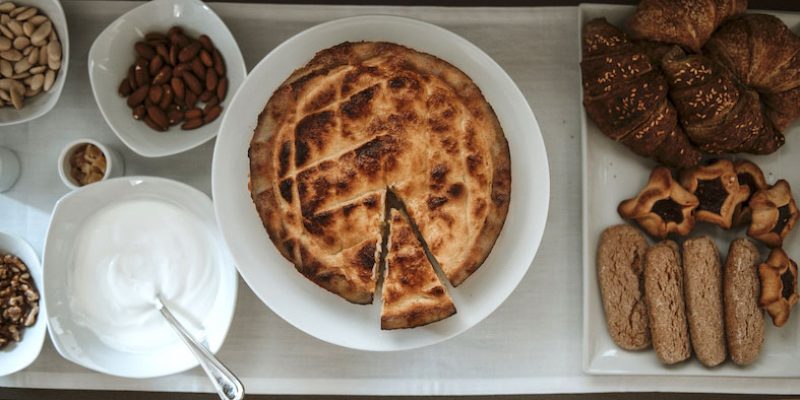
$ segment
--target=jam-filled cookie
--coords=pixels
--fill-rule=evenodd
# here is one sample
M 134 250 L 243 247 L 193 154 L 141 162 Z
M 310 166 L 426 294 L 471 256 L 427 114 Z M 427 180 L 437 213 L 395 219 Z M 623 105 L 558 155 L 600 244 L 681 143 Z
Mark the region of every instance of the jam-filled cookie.
M 746 200 L 749 196 L 748 186 L 740 185 L 732 161 L 721 159 L 709 164 L 684 171 L 681 175 L 681 185 L 698 198 L 699 204 L 695 212 L 696 219 L 718 225 L 725 229 L 729 229 L 732 225 L 734 213 L 738 205 Z
M 738 181 L 740 185 L 749 187 L 750 193 L 746 201 L 739 204 L 734 213 L 733 222 L 734 226 L 746 225 L 750 223 L 751 219 L 751 210 L 749 206 L 749 202 L 758 191 L 767 189 L 769 186 L 766 181 L 762 170 L 755 164 L 746 160 L 739 160 L 734 163 L 734 168 L 736 172 Z
M 792 194 L 790 185 L 784 180 L 779 180 L 776 184 L 765 190 L 758 191 L 752 198 L 749 204 L 752 213 L 751 222 L 747 234 L 772 248 L 781 247 L 785 238 L 793 228 L 798 218 L 798 210 Z
M 759 273 L 761 284 L 761 292 L 759 305 L 767 311 L 771 317 L 775 326 L 780 327 L 787 322 L 792 308 L 800 298 L 797 292 L 797 265 L 782 249 L 778 248 L 773 250 L 767 260 L 759 266 Z
M 679 185 L 673 178 L 670 170 L 664 167 L 657 167 L 652 171 L 648 183 L 636 197 L 623 201 L 618 208 L 618 212 L 622 218 L 635 221 L 651 236 L 659 238 L 666 238 L 671 232 L 683 236 L 689 234 L 694 227 L 695 219 L 693 212 L 699 203 L 698 198 Z

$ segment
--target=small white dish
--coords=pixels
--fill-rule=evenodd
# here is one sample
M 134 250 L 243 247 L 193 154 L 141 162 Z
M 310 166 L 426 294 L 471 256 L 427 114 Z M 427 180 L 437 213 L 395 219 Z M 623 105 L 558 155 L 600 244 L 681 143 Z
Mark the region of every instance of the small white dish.
M 27 122 L 45 115 L 55 106 L 60 96 L 67 76 L 70 53 L 69 38 L 66 19 L 64 11 L 59 0 L 12 0 L 17 5 L 28 5 L 37 7 L 50 19 L 58 35 L 62 48 L 62 63 L 53 86 L 49 92 L 43 92 L 32 98 L 26 99 L 24 107 L 19 111 L 11 107 L 0 107 L 0 126 L 12 125 Z
M 99 148 L 106 158 L 106 169 L 105 173 L 101 179 L 101 181 L 124 175 L 124 162 L 120 154 L 111 148 L 95 140 L 87 138 L 81 138 L 67 144 L 59 155 L 57 167 L 59 175 L 63 183 L 72 190 L 82 187 L 78 181 L 72 176 L 70 161 L 72 154 L 81 146 L 87 144 L 91 144 Z
M 197 361 L 188 348 L 175 337 L 169 344 L 156 350 L 136 352 L 121 351 L 107 345 L 89 328 L 79 323 L 70 306 L 69 287 L 76 234 L 88 218 L 101 208 L 127 200 L 147 198 L 166 201 L 196 216 L 207 229 L 209 234 L 217 246 L 219 281 L 216 298 L 210 311 L 200 324 L 203 326 L 209 349 L 216 354 L 224 341 L 233 318 L 237 295 L 237 275 L 233 263 L 224 246 L 215 222 L 211 200 L 207 195 L 188 185 L 167 179 L 151 177 L 124 177 L 99 182 L 71 192 L 63 197 L 56 203 L 46 236 L 43 259 L 44 271 L 44 291 L 47 295 L 46 306 L 48 313 L 48 331 L 56 350 L 67 360 L 102 373 L 129 378 L 149 378 L 182 372 L 198 365 Z M 98 279 L 98 284 L 104 283 Z
M 145 157 L 161 157 L 176 154 L 198 146 L 215 137 L 219 131 L 222 118 L 200 128 L 188 131 L 175 127 L 165 132 L 154 131 L 141 121 L 134 120 L 125 99 L 118 95 L 118 86 L 137 57 L 132 46 L 148 32 L 165 32 L 171 27 L 177 25 L 194 37 L 204 34 L 209 36 L 224 57 L 229 85 L 226 100 L 222 102 L 224 116 L 235 90 L 242 84 L 246 75 L 246 67 L 240 50 L 233 36 L 223 22 L 209 6 L 198 0 L 155 0 L 146 3 L 124 14 L 108 26 L 96 39 L 90 49 L 88 59 L 89 76 L 94 96 L 103 116 L 110 127 L 131 150 Z
M 18 257 L 25 263 L 29 270 L 40 296 L 39 305 L 39 314 L 34 325 L 25 329 L 23 332 L 21 341 L 17 343 L 11 343 L 6 347 L 0 350 L 0 376 L 8 375 L 21 370 L 30 365 L 39 355 L 44 342 L 47 320 L 47 315 L 44 297 L 42 269 L 37 253 L 26 241 L 18 237 L 0 232 L 0 253 L 9 253 Z
M 581 109 L 582 129 L 583 177 L 583 370 L 589 374 L 606 375 L 624 375 L 746 377 L 800 378 L 800 319 L 796 314 L 781 328 L 774 327 L 769 317 L 765 318 L 765 339 L 760 358 L 748 367 L 738 367 L 729 361 L 715 368 L 705 368 L 694 358 L 674 366 L 665 366 L 659 362 L 654 350 L 626 351 L 616 346 L 608 334 L 596 272 L 596 249 L 602 231 L 612 225 L 623 223 L 616 210 L 620 202 L 637 194 L 646 183 L 655 162 L 638 156 L 622 145 L 606 137 L 587 116 Z M 785 132 L 786 144 L 774 154 L 766 156 L 741 155 L 736 157 L 751 160 L 761 167 L 769 184 L 781 178 L 787 179 L 793 187 L 795 196 L 800 195 L 800 161 L 796 156 L 800 150 L 800 125 L 795 124 Z M 598 4 L 582 4 L 579 9 L 579 41 L 584 24 L 592 19 L 603 17 L 616 26 L 622 26 L 635 10 L 634 6 Z M 715 239 L 724 262 L 730 242 L 737 237 L 745 237 L 745 229 L 724 230 L 705 224 L 699 224 L 692 236 L 709 235 Z M 795 261 L 800 255 L 800 233 L 792 232 L 783 247 Z M 793 28 L 800 24 L 800 13 L 771 13 Z M 763 250 L 761 256 L 766 258 L 767 254 Z
M 212 187 L 217 220 L 239 270 L 256 295 L 277 314 L 299 329 L 322 340 L 342 346 L 363 350 L 392 351 L 416 348 L 444 341 L 465 331 L 491 314 L 513 291 L 528 270 L 538 249 L 545 228 L 549 202 L 549 170 L 544 143 L 536 119 L 523 94 L 501 67 L 478 47 L 459 36 L 440 27 L 416 20 L 393 16 L 373 15 L 340 19 L 315 26 L 292 37 L 269 53 L 252 71 L 231 102 L 230 110 L 223 120 L 221 132 L 216 144 L 212 170 Z M 512 184 L 510 207 L 504 226 L 489 256 L 482 267 L 460 286 L 449 291 L 458 309 L 458 313 L 442 321 L 415 329 L 384 331 L 380 330 L 379 301 L 369 306 L 353 305 L 322 289 L 302 276 L 277 250 L 268 237 L 248 192 L 249 163 L 247 153 L 258 115 L 275 89 L 295 70 L 310 60 L 316 52 L 344 42 L 362 40 L 389 41 L 437 56 L 461 69 L 478 85 L 496 113 L 508 141 L 511 154 Z
M 19 159 L 13 151 L 5 147 L 0 146 L 0 193 L 9 190 L 16 182 L 20 173 L 20 164 Z

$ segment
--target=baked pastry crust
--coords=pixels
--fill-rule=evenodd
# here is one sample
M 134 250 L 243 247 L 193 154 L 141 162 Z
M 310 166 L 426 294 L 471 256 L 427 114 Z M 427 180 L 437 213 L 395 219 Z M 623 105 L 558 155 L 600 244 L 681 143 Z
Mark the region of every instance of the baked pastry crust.
M 391 212 L 387 259 L 382 291 L 381 330 L 412 328 L 429 324 L 448 317 L 456 313 L 456 309 L 444 285 L 440 282 L 421 245 L 415 236 L 410 223 L 398 210 L 394 209 Z
M 714 60 L 702 55 L 687 55 L 679 48 L 674 48 L 663 57 L 661 65 L 670 87 L 669 95 L 676 108 L 681 122 L 689 138 L 704 152 L 710 154 L 747 152 L 757 154 L 772 154 L 786 142 L 784 136 L 778 132 L 762 110 L 758 93 L 739 84 L 728 69 Z
M 657 167 L 651 173 L 648 183 L 636 197 L 623 201 L 618 208 L 618 212 L 623 219 L 634 220 L 650 235 L 657 238 L 665 238 L 671 233 L 675 233 L 681 236 L 686 236 L 693 230 L 695 223 L 694 210 L 700 205 L 697 197 L 682 187 L 673 179 L 671 171 L 664 167 Z
M 723 20 L 731 16 L 742 13 L 747 9 L 747 0 L 642 0 L 639 4 L 635 13 L 629 22 L 629 27 L 633 33 L 634 37 L 681 45 L 697 53 Z
M 747 234 L 772 248 L 781 247 L 784 240 L 794 227 L 798 219 L 798 209 L 792 195 L 791 187 L 787 181 L 781 179 L 768 189 L 757 192 L 750 201 L 749 205 L 752 210 L 752 220 Z
M 372 303 L 377 275 L 386 193 L 390 187 L 403 200 L 437 261 L 455 286 L 462 282 L 484 262 L 502 228 L 509 205 L 511 182 L 509 148 L 496 116 L 476 85 L 463 72 L 438 58 L 399 45 L 382 42 L 343 43 L 318 53 L 308 64 L 294 72 L 273 94 L 259 118 L 249 149 L 252 199 L 271 240 L 306 278 L 354 303 Z
M 661 71 L 650 61 L 650 57 L 657 57 L 651 46 L 641 46 L 632 42 L 623 32 L 603 19 L 595 19 L 583 26 L 583 58 L 581 64 L 583 91 L 583 103 L 587 114 L 603 133 L 611 139 L 622 143 L 640 156 L 653 158 L 669 166 L 686 168 L 696 165 L 700 160 L 701 154 L 690 142 L 679 124 L 675 110 L 667 98 L 667 84 Z
M 751 210 L 749 206 L 749 202 L 756 193 L 769 187 L 762 171 L 757 165 L 747 160 L 739 160 L 733 163 L 737 175 L 737 179 L 740 185 L 748 187 L 749 193 L 747 200 L 739 204 L 734 214 L 733 221 L 733 226 L 745 225 L 749 224 L 751 220 Z
M 704 52 L 732 70 L 742 83 L 758 92 L 766 107 L 766 114 L 779 131 L 785 130 L 792 121 L 800 116 L 800 37 L 796 36 L 778 17 L 762 14 L 747 14 L 732 19 L 721 26 L 708 41 Z
M 761 283 L 761 291 L 759 305 L 766 310 L 771 317 L 774 325 L 778 327 L 785 325 L 789 318 L 792 307 L 797 303 L 800 297 L 797 292 L 797 265 L 780 247 L 772 250 L 767 260 L 759 266 L 759 275 Z
M 718 225 L 726 230 L 731 228 L 734 214 L 738 206 L 748 198 L 750 194 L 748 186 L 740 185 L 733 163 L 725 159 L 720 159 L 708 165 L 700 166 L 690 170 L 686 170 L 681 173 L 681 185 L 698 198 L 699 204 L 695 212 L 696 219 Z

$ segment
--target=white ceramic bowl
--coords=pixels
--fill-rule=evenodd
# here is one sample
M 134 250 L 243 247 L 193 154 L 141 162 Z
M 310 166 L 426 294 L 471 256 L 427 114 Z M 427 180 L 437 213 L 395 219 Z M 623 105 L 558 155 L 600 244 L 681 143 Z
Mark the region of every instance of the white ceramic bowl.
M 56 203 L 47 233 L 43 258 L 44 270 L 44 291 L 47 295 L 46 302 L 49 317 L 48 328 L 51 339 L 56 349 L 64 358 L 82 366 L 107 374 L 132 378 L 146 378 L 167 375 L 184 371 L 197 365 L 196 360 L 186 346 L 177 339 L 172 344 L 157 350 L 138 353 L 120 351 L 107 345 L 90 329 L 78 323 L 69 305 L 69 289 L 65 283 L 70 281 L 76 233 L 84 222 L 97 210 L 111 204 L 129 199 L 147 197 L 168 201 L 197 216 L 208 229 L 218 246 L 217 251 L 219 258 L 219 285 L 214 305 L 202 322 L 210 350 L 215 353 L 222 345 L 234 314 L 237 295 L 237 273 L 224 246 L 215 222 L 212 204 L 207 195 L 185 184 L 163 178 L 147 177 L 125 177 L 103 181 L 83 187 L 66 195 Z
M 437 26 L 411 19 L 388 16 L 360 16 L 333 21 L 313 27 L 289 39 L 270 53 L 255 67 L 233 99 L 222 124 L 221 134 L 216 143 L 212 172 L 212 188 L 218 222 L 241 274 L 259 298 L 276 313 L 298 328 L 320 339 L 339 345 L 358 349 L 384 351 L 409 349 L 437 343 L 462 333 L 488 316 L 510 295 L 527 271 L 533 260 L 544 232 L 549 204 L 549 171 L 544 143 L 534 115 L 522 93 L 502 68 L 480 49 L 463 38 Z M 422 327 L 407 330 L 381 331 L 377 301 L 371 306 L 353 305 L 320 288 L 297 272 L 290 262 L 283 258 L 269 239 L 247 190 L 249 172 L 248 149 L 257 118 L 271 94 L 293 71 L 308 62 L 316 52 L 343 41 L 382 40 L 398 43 L 439 57 L 455 65 L 472 78 L 496 112 L 510 146 L 512 173 L 512 185 L 510 207 L 504 226 L 491 253 L 481 268 L 460 286 L 449 291 L 459 312 L 448 319 Z
M 80 145 L 91 144 L 99 148 L 106 158 L 106 170 L 104 175 L 101 180 L 106 180 L 114 177 L 118 177 L 124 175 L 124 162 L 119 153 L 107 146 L 95 140 L 87 138 L 81 138 L 67 144 L 59 155 L 57 167 L 59 175 L 63 183 L 71 189 L 77 189 L 82 186 L 72 177 L 71 172 L 70 159 L 72 154 Z
M 29 270 L 40 295 L 40 310 L 35 324 L 24 331 L 20 342 L 10 344 L 0 351 L 0 376 L 7 375 L 21 370 L 28 366 L 38 357 L 44 341 L 47 321 L 47 316 L 44 297 L 42 270 L 38 255 L 26 241 L 18 237 L 0 232 L 0 253 L 10 253 L 16 255 L 25 263 Z
M 184 131 L 176 126 L 166 132 L 154 131 L 141 121 L 134 120 L 125 98 L 120 97 L 117 91 L 120 83 L 127 74 L 128 68 L 135 60 L 134 43 L 141 40 L 147 32 L 165 32 L 171 27 L 177 25 L 193 36 L 207 34 L 224 57 L 229 85 L 226 100 L 222 102 L 224 115 L 233 94 L 242 83 L 246 75 L 245 63 L 235 39 L 223 22 L 206 4 L 198 0 L 155 0 L 146 3 L 124 14 L 107 27 L 97 38 L 90 49 L 88 59 L 89 75 L 94 97 L 107 123 L 117 135 L 131 150 L 145 157 L 160 157 L 176 154 L 198 146 L 216 136 L 220 128 L 221 118 L 196 130 Z
M 49 92 L 43 92 L 30 99 L 26 99 L 24 107 L 19 111 L 11 107 L 0 107 L 0 126 L 17 124 L 27 122 L 40 117 L 44 115 L 54 107 L 60 97 L 68 71 L 69 57 L 69 39 L 66 19 L 64 11 L 59 0 L 12 0 L 17 5 L 26 5 L 35 6 L 48 16 L 57 32 L 62 46 L 62 63 L 53 86 Z

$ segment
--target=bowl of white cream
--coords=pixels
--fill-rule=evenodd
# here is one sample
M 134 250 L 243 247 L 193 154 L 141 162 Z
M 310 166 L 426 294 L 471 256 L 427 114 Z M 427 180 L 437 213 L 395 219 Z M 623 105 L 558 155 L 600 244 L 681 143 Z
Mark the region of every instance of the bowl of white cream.
M 224 246 L 217 228 L 211 201 L 207 195 L 187 185 L 166 179 L 149 177 L 127 177 L 98 182 L 70 193 L 56 203 L 48 231 L 44 251 L 44 285 L 49 333 L 58 352 L 67 359 L 85 367 L 108 374 L 133 378 L 148 378 L 181 372 L 197 365 L 196 360 L 163 319 L 154 306 L 155 297 L 159 295 L 193 335 L 215 352 L 221 347 L 233 317 L 236 299 L 237 277 L 234 265 Z

